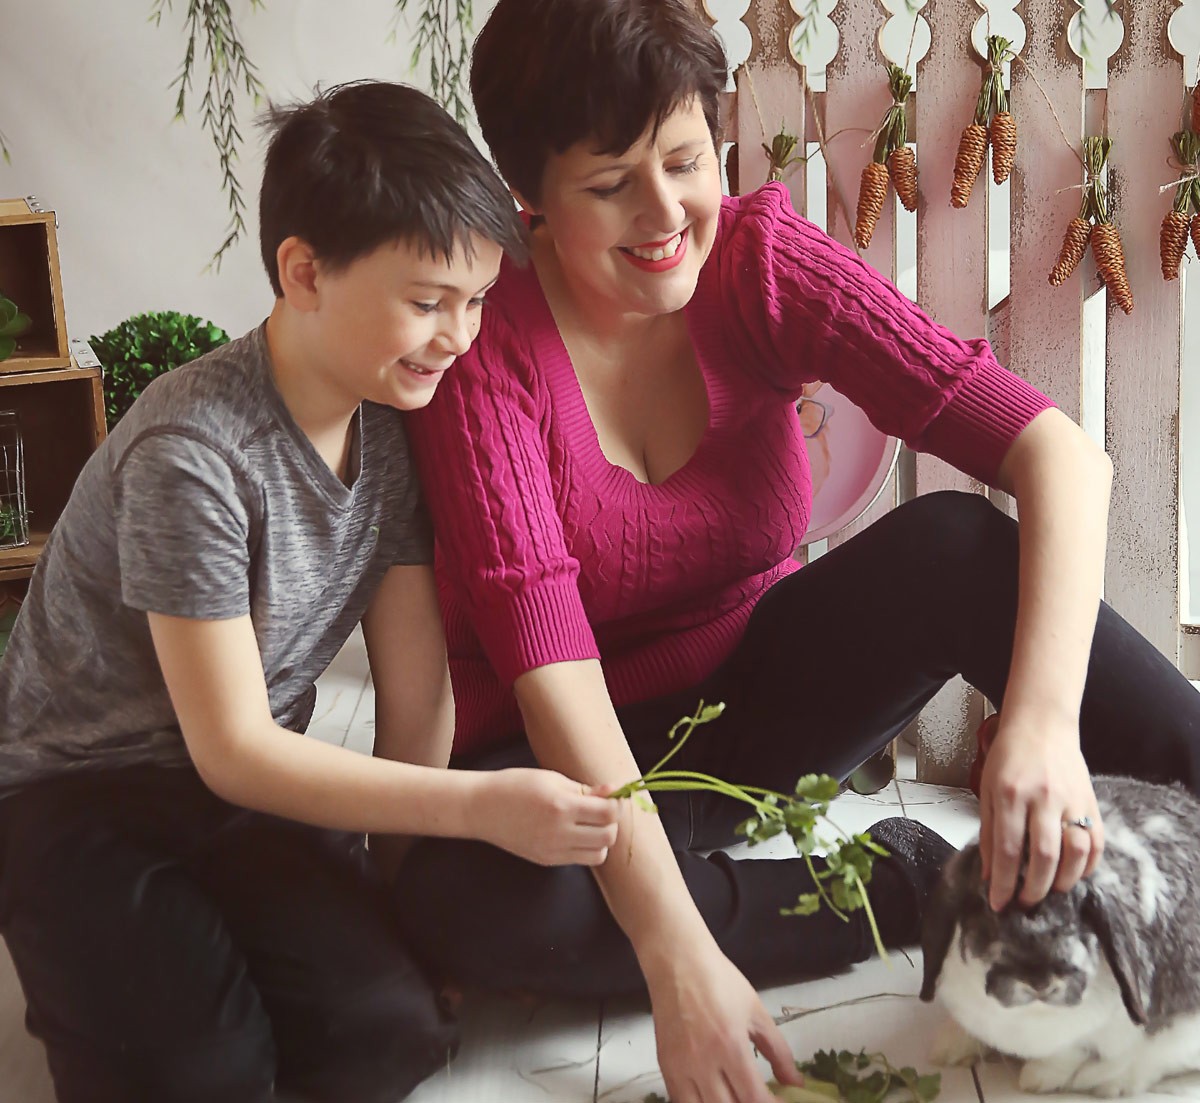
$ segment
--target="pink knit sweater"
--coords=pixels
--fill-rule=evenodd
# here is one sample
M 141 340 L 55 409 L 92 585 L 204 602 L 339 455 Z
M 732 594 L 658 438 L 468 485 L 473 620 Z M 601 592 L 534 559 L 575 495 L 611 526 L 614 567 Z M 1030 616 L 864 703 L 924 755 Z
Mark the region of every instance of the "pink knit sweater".
M 533 270 L 507 267 L 487 303 L 480 338 L 444 379 L 431 405 L 410 419 L 413 445 L 437 531 L 439 577 L 457 709 L 456 752 L 471 751 L 522 729 L 510 684 L 527 670 L 558 661 L 600 658 L 613 702 L 619 705 L 686 688 L 714 670 L 739 641 L 755 603 L 772 584 L 799 567 L 791 557 L 805 530 L 812 504 L 809 466 L 794 406 L 802 384 L 824 379 L 861 407 L 877 427 L 990 482 L 1010 444 L 1049 400 L 997 363 L 985 340 L 965 341 L 934 323 L 872 269 L 793 211 L 783 186 L 772 184 L 750 195 L 724 201 L 715 244 L 685 315 L 708 392 L 710 422 L 692 459 L 660 485 L 647 485 L 605 460 L 573 369 Z

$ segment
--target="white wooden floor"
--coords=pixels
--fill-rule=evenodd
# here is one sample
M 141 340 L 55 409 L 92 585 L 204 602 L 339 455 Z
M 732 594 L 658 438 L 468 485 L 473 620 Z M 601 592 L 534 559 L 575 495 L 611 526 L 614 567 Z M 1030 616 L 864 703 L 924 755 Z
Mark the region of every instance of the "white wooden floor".
M 497 998 L 474 996 L 462 1008 L 464 1043 L 455 1063 L 417 1089 L 410 1099 L 417 1103 L 638 1103 L 650 1092 L 663 1090 L 656 1066 L 651 1020 L 643 1004 L 633 1001 L 528 1007 Z M 934 1072 L 929 1056 L 931 1037 L 941 1020 L 937 1010 L 919 1001 L 920 957 L 895 954 L 890 965 L 873 960 L 839 977 L 764 991 L 764 1001 L 778 1018 L 798 1060 L 824 1048 L 882 1051 L 896 1064 Z M 964 792 L 915 783 L 911 759 L 901 761 L 900 778 L 877 796 L 842 795 L 835 804 L 833 820 L 846 830 L 859 830 L 887 815 L 909 815 L 926 823 L 960 846 L 978 831 L 975 799 Z M 366 751 L 372 743 L 373 697 L 360 637 L 354 638 L 322 679 L 311 734 Z M 42 1048 L 24 1032 L 22 999 L 9 960 L 0 945 L 0 1103 L 53 1103 Z M 971 1070 L 942 1070 L 942 1103 L 1005 1103 L 1019 1096 L 1013 1067 L 984 1063 Z M 1200 1076 L 1166 1083 L 1144 1100 L 1165 1102 L 1170 1095 L 1200 1102 Z M 787 842 L 777 839 L 776 857 L 787 854 Z M 757 848 L 755 857 L 771 856 L 766 848 Z M 1067 1103 L 1082 1097 L 1058 1096 Z

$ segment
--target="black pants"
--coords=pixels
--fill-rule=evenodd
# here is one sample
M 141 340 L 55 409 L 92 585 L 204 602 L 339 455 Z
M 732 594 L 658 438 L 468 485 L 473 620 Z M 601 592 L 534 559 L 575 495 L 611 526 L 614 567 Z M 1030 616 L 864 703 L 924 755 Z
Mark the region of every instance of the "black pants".
M 350 836 L 313 829 L 233 807 L 214 796 L 192 770 L 147 767 L 68 777 L 38 784 L 0 802 L 0 926 L 27 998 L 29 1029 L 45 1042 L 59 1103 L 267 1103 L 276 1084 L 306 1100 L 334 1103 L 393 1103 L 449 1059 L 457 1033 L 401 941 L 390 893 L 371 877 L 360 845 Z
M 824 772 L 842 778 L 898 734 L 952 675 L 961 674 L 999 706 L 1011 657 L 1017 593 L 1017 527 L 980 496 L 941 492 L 919 498 L 890 513 L 868 530 L 776 585 L 757 606 L 739 649 L 709 679 L 687 691 L 618 710 L 639 765 L 647 769 L 665 753 L 667 729 L 702 698 L 728 706 L 719 720 L 697 729 L 672 766 L 707 772 L 735 782 L 789 791 L 805 772 Z M 445 973 L 467 983 L 594 997 L 636 991 L 643 985 L 631 947 L 612 919 L 590 872 L 582 867 L 543 869 L 480 843 L 426 840 L 414 849 L 400 875 L 405 902 L 403 922 L 411 944 Z M 806 919 L 778 914 L 812 885 L 800 859 L 731 861 L 721 853 L 705 858 L 694 851 L 729 844 L 746 807 L 721 796 L 660 793 L 655 797 L 690 891 L 723 950 L 754 983 L 779 983 L 798 976 L 828 973 L 867 956 L 870 947 L 865 922 L 844 923 L 825 909 Z M 1081 716 L 1083 749 L 1092 772 L 1126 774 L 1162 781 L 1178 780 L 1200 793 L 1200 695 L 1165 658 L 1107 606 L 1100 608 Z M 888 909 L 913 906 L 883 873 L 882 862 L 871 889 L 873 906 L 900 927 Z M 522 738 L 467 764 L 486 769 L 530 763 L 533 757 Z

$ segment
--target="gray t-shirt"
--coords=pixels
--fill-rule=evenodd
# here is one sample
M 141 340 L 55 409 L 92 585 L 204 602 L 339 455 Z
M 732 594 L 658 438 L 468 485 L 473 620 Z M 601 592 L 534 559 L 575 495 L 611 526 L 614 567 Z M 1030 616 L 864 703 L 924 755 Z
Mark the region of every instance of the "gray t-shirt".
M 303 733 L 313 712 L 316 677 L 323 672 L 359 621 L 385 572 L 392 565 L 431 562 L 432 540 L 399 412 L 363 402 L 356 417 L 348 486 L 336 477 L 292 419 L 273 381 L 264 326 L 153 382 L 85 467 L 39 561 L 0 669 L 0 793 L 60 772 L 141 764 L 183 765 L 188 757 L 152 645 L 146 611 L 194 619 L 228 619 L 250 613 L 261 654 L 272 715 L 284 727 Z

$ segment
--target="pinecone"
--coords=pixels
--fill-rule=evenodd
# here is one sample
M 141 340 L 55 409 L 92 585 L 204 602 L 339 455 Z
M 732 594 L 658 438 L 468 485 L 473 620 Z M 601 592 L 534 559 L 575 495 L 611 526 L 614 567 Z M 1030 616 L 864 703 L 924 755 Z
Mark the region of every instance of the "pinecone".
M 1007 180 L 1014 164 L 1017 145 L 1017 125 L 1014 117 L 1009 112 L 999 112 L 993 117 L 989 133 L 992 149 L 992 158 L 993 178 L 996 184 L 1000 184 Z
M 1114 223 L 1096 223 L 1091 238 L 1091 244 L 1098 271 L 1122 311 L 1128 315 L 1132 312 L 1134 303 L 1126 272 L 1122 246 L 1118 230 Z
M 1064 236 L 1059 256 L 1049 276 L 1049 281 L 1052 286 L 1059 286 L 1072 274 L 1086 251 L 1092 229 L 1091 222 L 1081 217 L 1076 217 L 1069 224 Z
M 954 167 L 951 195 L 952 207 L 963 208 L 968 204 L 975 181 L 982 167 L 986 155 L 988 132 L 985 127 L 974 123 L 963 130 L 957 152 Z
M 1188 236 L 1189 219 L 1187 214 L 1173 210 L 1163 218 L 1160 233 L 1160 254 L 1163 278 L 1168 281 L 1177 279 Z
M 854 235 L 855 241 L 859 248 L 865 250 L 869 245 L 886 198 L 889 178 L 886 164 L 872 161 L 865 167 L 861 176 Z
M 915 212 L 917 204 L 917 169 L 915 155 L 909 147 L 903 146 L 895 149 L 888 156 L 887 166 L 898 196 L 906 210 Z

